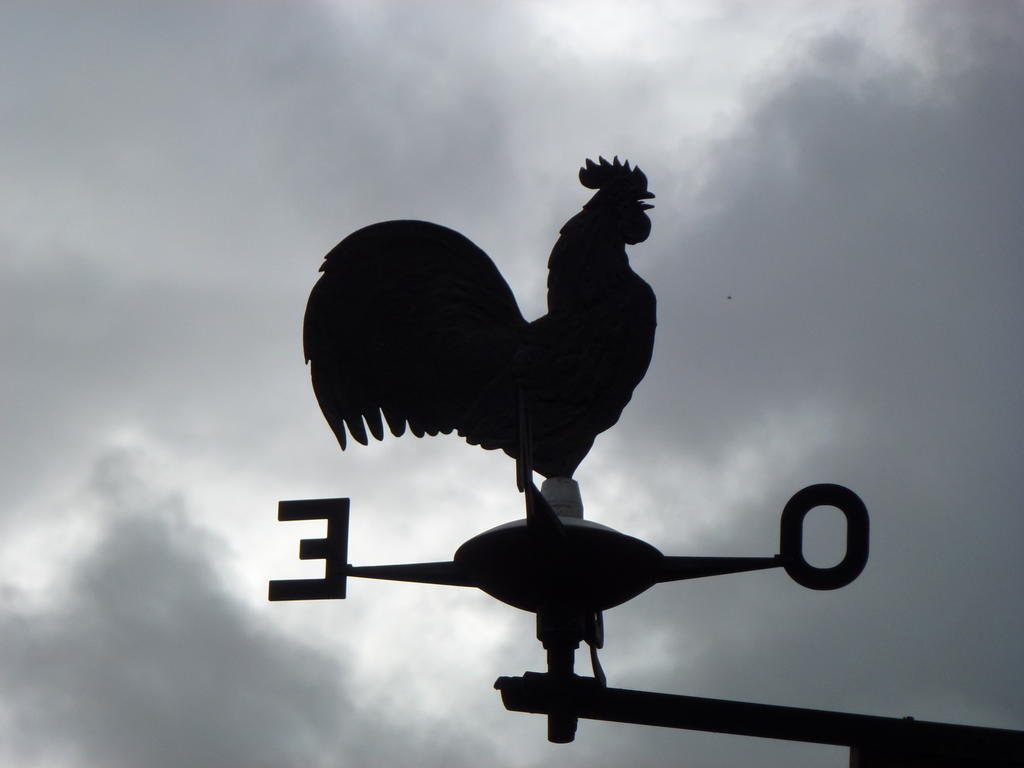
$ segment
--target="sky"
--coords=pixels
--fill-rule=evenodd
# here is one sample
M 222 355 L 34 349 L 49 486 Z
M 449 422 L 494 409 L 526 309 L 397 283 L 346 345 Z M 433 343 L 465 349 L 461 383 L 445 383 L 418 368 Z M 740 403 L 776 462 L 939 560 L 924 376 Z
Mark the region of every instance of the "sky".
M 276 522 L 279 499 L 351 497 L 350 557 L 354 564 L 444 560 L 475 533 L 523 515 L 511 460 L 450 437 L 393 439 L 341 453 L 315 402 L 301 354 L 301 317 L 323 255 L 346 234 L 375 221 L 414 217 L 459 229 L 492 256 L 530 319 L 543 314 L 547 255 L 560 227 L 589 197 L 575 177 L 585 158 L 620 156 L 642 166 L 657 197 L 651 239 L 629 249 L 632 266 L 657 292 L 659 326 L 652 365 L 617 427 L 601 435 L 577 473 L 588 516 L 677 555 L 770 556 L 778 550 L 778 516 L 789 496 L 810 483 L 839 482 L 860 494 L 871 514 L 871 555 L 863 575 L 838 592 L 807 591 L 776 570 L 659 586 L 606 614 L 604 665 L 611 686 L 1024 730 L 1024 625 L 1021 503 L 1024 246 L 1024 5 L 1018 2 L 401 2 L 360 2 L 6 3 L 0 28 L 0 420 L 0 762 L 34 768 L 205 766 L 541 766 L 846 766 L 845 748 L 583 721 L 573 745 L 547 744 L 544 718 L 504 711 L 493 679 L 544 667 L 532 617 L 470 589 L 351 580 L 345 602 L 267 603 L 267 580 L 316 576 L 316 563 L 297 561 L 297 540 L 322 535 L 322 524 Z M 805 524 L 809 560 L 827 566 L 843 555 L 842 517 L 821 508 Z

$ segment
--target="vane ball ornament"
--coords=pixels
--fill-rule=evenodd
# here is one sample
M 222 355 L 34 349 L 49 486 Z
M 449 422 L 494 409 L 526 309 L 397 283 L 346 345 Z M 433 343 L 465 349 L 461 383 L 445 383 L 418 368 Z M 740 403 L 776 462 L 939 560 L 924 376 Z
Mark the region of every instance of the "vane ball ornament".
M 546 477 L 571 477 L 592 446 L 596 435 L 614 426 L 646 371 L 652 355 L 656 323 L 656 300 L 651 287 L 632 270 L 624 247 L 644 241 L 650 232 L 648 180 L 642 171 L 616 159 L 588 160 L 578 173 L 581 184 L 596 193 L 562 228 L 548 260 L 547 314 L 531 322 L 525 320 L 509 287 L 490 258 L 462 234 L 433 223 L 405 220 L 376 223 L 350 234 L 327 254 L 307 305 L 303 331 L 305 352 L 317 401 L 343 450 L 351 439 L 366 445 L 369 436 L 383 440 L 385 424 L 395 437 L 408 430 L 418 437 L 454 432 L 485 449 L 500 449 Z M 530 434 L 528 444 L 522 440 L 524 413 Z

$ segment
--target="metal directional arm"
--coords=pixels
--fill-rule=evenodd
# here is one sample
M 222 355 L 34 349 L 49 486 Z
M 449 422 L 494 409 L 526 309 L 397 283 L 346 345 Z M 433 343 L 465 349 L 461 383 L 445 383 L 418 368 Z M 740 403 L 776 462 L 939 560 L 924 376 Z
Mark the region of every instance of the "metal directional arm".
M 454 561 L 366 566 L 348 566 L 347 571 L 348 576 L 365 578 L 455 586 L 477 587 L 477 583 Z
M 773 557 L 710 557 L 664 556 L 654 574 L 654 583 L 660 583 L 698 578 L 708 576 L 784 567 L 785 562 L 779 554 Z
M 355 577 L 458 586 L 479 586 L 455 561 L 367 566 L 352 566 L 346 562 L 349 516 L 349 498 L 284 501 L 279 503 L 279 521 L 327 520 L 327 534 L 325 538 L 299 540 L 299 558 L 304 560 L 321 559 L 325 561 L 325 577 L 318 579 L 272 580 L 269 584 L 269 600 L 274 601 L 321 599 L 343 599 L 346 595 L 347 577 Z

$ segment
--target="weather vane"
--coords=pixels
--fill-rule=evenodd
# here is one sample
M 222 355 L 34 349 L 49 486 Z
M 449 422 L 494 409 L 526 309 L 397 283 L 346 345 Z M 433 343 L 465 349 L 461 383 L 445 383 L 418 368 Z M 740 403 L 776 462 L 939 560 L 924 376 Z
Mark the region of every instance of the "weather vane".
M 578 180 L 595 193 L 561 229 L 548 261 L 547 314 L 528 323 L 495 265 L 481 249 L 452 229 L 421 221 L 390 221 L 368 226 L 348 236 L 327 254 L 307 306 L 302 339 L 317 401 L 343 450 L 351 438 L 365 445 L 369 436 L 383 440 L 385 423 L 395 437 L 409 429 L 416 437 L 454 432 L 484 449 L 500 449 L 515 459 L 517 487 L 525 499 L 525 517 L 481 533 L 459 546 L 451 561 L 354 567 L 347 562 L 349 498 L 280 501 L 279 520 L 327 519 L 326 538 L 301 540 L 299 558 L 325 560 L 325 578 L 270 581 L 271 601 L 344 598 L 349 576 L 478 588 L 505 603 L 537 615 L 537 636 L 547 653 L 547 672 L 497 679 L 507 709 L 547 714 L 549 741 L 572 742 L 579 717 L 850 745 L 866 767 L 871 755 L 940 753 L 998 756 L 1007 748 L 1024 761 L 1020 733 L 608 688 L 597 654 L 603 643 L 603 613 L 659 583 L 780 567 L 802 586 L 825 590 L 846 586 L 860 574 L 868 558 L 869 524 L 867 509 L 855 493 L 837 484 L 815 484 L 794 494 L 781 513 L 779 554 L 768 557 L 666 556 L 649 543 L 583 518 L 582 498 L 572 476 L 599 434 L 614 425 L 650 365 L 657 319 L 654 291 L 630 266 L 625 247 L 645 241 L 651 229 L 646 175 L 618 159 L 585 162 Z M 846 518 L 846 553 L 840 562 L 829 569 L 812 566 L 802 554 L 803 518 L 818 506 L 836 506 Z M 593 677 L 574 674 L 574 653 L 582 642 L 589 646 Z M 533 483 L 534 471 L 547 478 L 539 491 Z M 978 738 L 993 749 L 979 751 Z

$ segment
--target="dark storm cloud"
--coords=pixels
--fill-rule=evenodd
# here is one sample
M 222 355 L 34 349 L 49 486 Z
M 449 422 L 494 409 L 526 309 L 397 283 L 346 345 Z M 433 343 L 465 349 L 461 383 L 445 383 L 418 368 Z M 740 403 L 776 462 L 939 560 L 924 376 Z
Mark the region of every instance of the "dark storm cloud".
M 153 278 L 162 265 L 203 269 L 208 277 L 246 266 L 252 253 L 289 230 L 279 247 L 306 251 L 294 238 L 294 228 L 331 224 L 331 232 L 311 233 L 313 248 L 326 250 L 337 235 L 364 222 L 359 210 L 375 210 L 380 215 L 439 215 L 485 192 L 497 207 L 504 193 L 501 182 L 515 167 L 497 161 L 517 107 L 504 94 L 500 53 L 511 50 L 522 22 L 513 11 L 480 11 L 457 4 L 432 4 L 429 9 L 380 4 L 360 10 L 344 5 L 334 9 L 308 4 L 263 4 L 246 8 L 216 2 L 160 12 L 114 3 L 82 9 L 64 8 L 60 16 L 31 4 L 15 9 L 4 33 L 9 87 L 4 89 L 7 184 L 20 183 L 20 195 L 10 194 L 16 210 L 45 198 L 53 217 L 48 221 L 39 207 L 18 228 L 58 241 L 79 233 L 103 234 L 112 250 L 92 256 Z M 458 33 L 468 23 L 475 34 Z
M 318 743 L 333 742 L 332 714 L 345 702 L 337 687 L 338 667 L 331 659 L 263 629 L 225 593 L 207 562 L 214 551 L 207 536 L 184 521 L 180 500 L 153 493 L 135 473 L 124 456 L 106 457 L 97 468 L 93 484 L 106 516 L 99 544 L 83 562 L 65 564 L 59 599 L 52 605 L 23 611 L 8 605 L 2 615 L 4 709 L 12 725 L 7 735 L 22 759 L 75 756 L 90 765 L 276 765 L 297 761 L 317 763 Z
M 5 640 L 0 665 L 7 757 L 26 762 L 72 759 L 76 764 L 102 766 L 197 766 L 366 765 L 369 754 L 395 765 L 450 764 L 458 753 L 435 736 L 402 726 L 383 712 L 368 718 L 359 712 L 345 686 L 348 674 L 334 658 L 276 631 L 239 603 L 210 564 L 226 554 L 221 541 L 189 523 L 181 497 L 154 486 L 136 455 L 115 450 L 98 461 L 90 485 L 102 524 L 98 543 L 82 561 L 64 564 L 53 598 L 41 605 L 20 605 L 17 593 L 8 592 L 0 611 L 0 632 Z M 391 740 L 386 731 L 403 728 L 401 743 Z M 412 756 L 429 747 L 425 762 Z
M 571 748 L 546 746 L 540 719 L 502 713 L 487 676 L 517 673 L 541 654 L 526 619 L 500 649 L 471 641 L 490 615 L 461 604 L 457 622 L 429 624 L 444 599 L 389 584 L 339 606 L 331 635 L 311 650 L 278 633 L 285 613 L 256 617 L 216 568 L 220 550 L 189 519 L 229 528 L 230 510 L 180 504 L 136 481 L 103 452 L 121 426 L 140 432 L 172 456 L 192 494 L 202 497 L 211 478 L 261 499 L 245 520 L 273 520 L 273 500 L 300 495 L 353 496 L 353 560 L 442 559 L 467 533 L 522 513 L 507 460 L 449 440 L 399 440 L 339 455 L 312 399 L 298 341 L 302 309 L 322 253 L 355 227 L 390 217 L 425 217 L 463 230 L 496 258 L 528 313 L 541 310 L 545 256 L 559 226 L 585 198 L 572 177 L 584 155 L 619 152 L 645 167 L 657 195 L 653 237 L 630 256 L 659 294 L 659 334 L 653 367 L 615 432 L 602 436 L 579 474 L 590 515 L 680 554 L 773 554 L 778 510 L 793 491 L 813 481 L 844 481 L 863 495 L 873 515 L 873 556 L 862 579 L 839 593 L 809 593 L 779 574 L 735 576 L 661 588 L 610 614 L 606 665 L 613 685 L 1021 727 L 1017 542 L 1023 533 L 1012 481 L 1020 458 L 1021 153 L 1020 6 L 988 6 L 985 12 L 931 7 L 914 22 L 929 64 L 921 71 L 882 58 L 856 38 L 832 34 L 751 85 L 748 109 L 693 168 L 655 151 L 673 135 L 680 59 L 661 65 L 564 52 L 517 11 L 449 5 L 198 5 L 143 12 L 114 4 L 54 13 L 31 3 L 3 30 L 3 195 L 4 515 L 15 533 L 37 525 L 83 467 L 98 461 L 97 509 L 69 505 L 61 514 L 97 525 L 100 542 L 58 580 L 60 591 L 39 607 L 9 601 L 2 614 L 5 739 L 25 762 L 57 756 L 97 765 L 326 763 L 466 765 L 481 762 L 666 765 L 684 750 L 691 764 L 844 765 L 840 751 L 586 723 Z M 427 690 L 444 706 L 405 700 L 406 722 L 350 698 L 346 652 L 371 663 L 359 673 L 388 691 Z M 429 643 L 409 639 L 412 626 L 427 628 Z M 352 637 L 374 651 L 356 656 Z
M 5 402 L 16 403 L 9 432 L 25 435 L 4 445 L 10 464 L 42 466 L 58 432 L 67 446 L 121 422 L 143 423 L 158 432 L 197 436 L 226 416 L 246 430 L 254 412 L 269 418 L 266 397 L 241 381 L 296 383 L 296 395 L 273 402 L 309 401 L 299 344 L 302 307 L 322 254 L 350 230 L 379 218 L 420 216 L 464 226 L 484 193 L 493 212 L 513 193 L 517 163 L 503 162 L 505 133 L 517 109 L 503 92 L 499 54 L 513 47 L 521 22 L 513 12 L 482 13 L 454 4 L 432 4 L 429 11 L 376 5 L 361 12 L 303 4 L 239 7 L 215 4 L 148 13 L 114 3 L 56 14 L 34 4 L 16 7 L 3 31 L 5 121 L 0 133 L 6 148 L 1 225 L 4 260 L 3 342 L 10 373 L 2 383 Z M 458 34 L 459 23 L 473 23 L 474 35 Z
M 199 280 L 134 279 L 120 276 L 84 254 L 55 246 L 48 249 L 7 246 L 11 265 L 5 271 L 5 299 L 0 308 L 6 372 L 0 384 L 0 394 L 6 404 L 5 427 L 8 437 L 0 447 L 0 459 L 10 476 L 5 486 L 8 504 L 0 516 L 18 516 L 16 504 L 41 487 L 61 485 L 77 469 L 80 455 L 102 449 L 115 430 L 142 424 L 181 444 L 194 444 L 228 413 L 244 414 L 249 407 L 240 396 L 238 382 L 245 378 L 268 379 L 280 362 L 272 350 L 294 346 L 298 323 L 293 307 L 282 307 L 258 284 L 230 293 Z M 235 429 L 220 425 L 218 440 L 247 442 L 244 417 Z M 277 418 L 273 403 L 266 403 L 259 416 L 269 431 Z M 238 363 L 229 361 L 243 346 Z M 293 354 L 301 367 L 301 352 Z
M 1017 137 L 1024 131 L 1024 104 L 1019 95 L 1024 15 L 1017 4 L 957 14 L 958 25 L 922 12 L 916 20 L 933 67 L 925 75 L 875 57 L 858 41 L 835 36 L 820 41 L 783 77 L 775 77 L 738 132 L 715 147 L 710 178 L 693 202 L 705 213 L 664 247 L 672 257 L 650 275 L 659 292 L 660 325 L 654 365 L 620 438 L 646 450 L 650 465 L 662 470 L 703 454 L 711 467 L 757 424 L 773 420 L 782 441 L 808 406 L 822 415 L 823 442 L 796 467 L 781 466 L 766 479 L 753 475 L 758 497 L 738 504 L 724 530 L 700 533 L 701 545 L 769 555 L 776 540 L 777 511 L 790 494 L 809 482 L 838 481 L 857 489 L 872 511 L 872 556 L 861 580 L 839 593 L 810 593 L 776 576 L 730 577 L 651 596 L 622 617 L 667 624 L 668 648 L 698 651 L 670 682 L 653 671 L 647 681 L 659 687 L 763 700 L 1021 728 L 1023 667 L 1016 647 L 1024 622 L 1015 586 L 1024 580 L 1016 544 L 1024 533 L 1015 479 L 1024 449 L 1019 423 L 1024 409 L 1020 306 L 1024 164 Z M 660 507 L 677 510 L 693 491 L 681 485 Z M 701 616 L 699 623 L 665 616 Z M 644 465 L 630 465 L 643 478 Z

